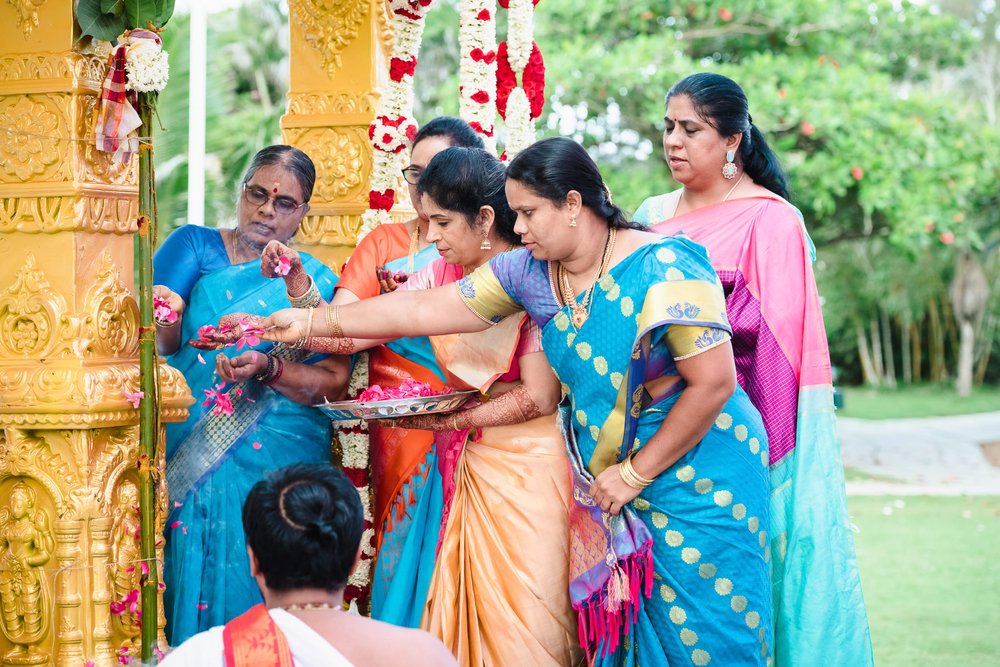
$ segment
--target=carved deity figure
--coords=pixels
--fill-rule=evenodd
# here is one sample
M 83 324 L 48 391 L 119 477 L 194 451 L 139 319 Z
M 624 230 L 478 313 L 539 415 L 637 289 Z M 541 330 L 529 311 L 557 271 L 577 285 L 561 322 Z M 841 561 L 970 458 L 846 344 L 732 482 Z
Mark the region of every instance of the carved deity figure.
M 137 636 L 140 629 L 140 618 L 131 608 L 137 607 L 137 600 L 141 570 L 139 498 L 138 489 L 132 481 L 124 481 L 119 488 L 117 505 L 114 510 L 114 520 L 112 532 L 113 566 L 113 594 L 115 603 L 112 607 L 126 635 L 130 637 Z
M 37 644 L 45 637 L 50 621 L 50 601 L 43 567 L 50 559 L 55 546 L 47 513 L 36 507 L 35 490 L 20 481 L 12 489 L 7 507 L 0 511 L 0 628 L 7 639 L 16 646 L 4 656 L 4 664 L 12 665 L 45 663 L 49 656 L 38 652 Z

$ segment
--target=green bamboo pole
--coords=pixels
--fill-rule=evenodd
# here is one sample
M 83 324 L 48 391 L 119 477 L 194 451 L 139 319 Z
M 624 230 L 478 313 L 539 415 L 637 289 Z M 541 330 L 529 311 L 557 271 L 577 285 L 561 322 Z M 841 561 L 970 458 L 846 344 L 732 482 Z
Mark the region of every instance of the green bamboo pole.
M 139 156 L 139 211 L 137 243 L 138 289 L 140 317 L 139 342 L 141 388 L 145 395 L 140 404 L 140 452 L 138 469 L 140 502 L 140 551 L 142 561 L 149 565 L 148 574 L 144 572 L 140 580 L 142 618 L 141 623 L 141 660 L 143 664 L 155 664 L 154 651 L 157 639 L 158 603 L 158 569 L 156 565 L 156 480 L 157 468 L 156 445 L 158 437 L 158 410 L 157 363 L 152 291 L 152 259 L 156 222 L 153 164 L 152 122 L 156 98 L 156 93 L 140 93 L 138 99 L 138 113 L 142 123 L 141 130 L 147 138 L 140 141 Z

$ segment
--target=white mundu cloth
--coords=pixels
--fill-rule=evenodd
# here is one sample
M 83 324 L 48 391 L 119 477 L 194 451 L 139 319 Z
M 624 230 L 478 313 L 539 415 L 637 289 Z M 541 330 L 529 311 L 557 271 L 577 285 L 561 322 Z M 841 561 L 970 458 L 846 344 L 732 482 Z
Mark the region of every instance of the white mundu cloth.
M 296 667 L 353 667 L 351 663 L 325 639 L 297 617 L 280 608 L 269 609 L 269 614 L 275 623 L 286 636 Z M 223 643 L 223 626 L 217 626 L 193 636 L 168 653 L 165 659 L 159 663 L 164 667 L 225 667 Z

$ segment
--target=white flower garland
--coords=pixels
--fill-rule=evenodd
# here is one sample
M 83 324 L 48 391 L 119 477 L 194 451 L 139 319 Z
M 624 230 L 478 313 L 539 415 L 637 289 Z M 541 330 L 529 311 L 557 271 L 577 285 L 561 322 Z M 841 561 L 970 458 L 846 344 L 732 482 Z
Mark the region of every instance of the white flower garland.
M 406 160 L 406 153 L 417 127 L 412 119 L 413 93 L 413 74 L 425 24 L 424 17 L 433 0 L 390 0 L 389 7 L 391 13 L 395 40 L 391 57 L 390 81 L 386 93 L 380 102 L 376 117 L 369 129 L 373 147 L 373 162 L 370 180 L 370 208 L 362 214 L 362 226 L 358 236 L 358 242 L 376 226 L 392 221 L 390 213 L 395 193 L 403 184 L 401 170 Z
M 155 33 L 144 29 L 124 32 L 119 38 L 119 44 L 126 46 L 125 63 L 126 74 L 125 89 L 140 92 L 161 92 L 165 87 L 169 78 L 168 54 L 162 50 L 162 39 Z
M 520 152 L 535 142 L 536 136 L 535 122 L 531 117 L 530 103 L 523 89 L 519 87 L 512 90 L 507 102 L 505 122 L 508 130 L 507 140 L 504 151 L 508 160 Z
M 376 116 L 368 130 L 373 148 L 373 161 L 370 179 L 369 209 L 362 214 L 362 226 L 357 239 L 359 243 L 375 226 L 391 222 L 390 212 L 398 189 L 403 186 L 401 171 L 407 158 L 407 152 L 416 130 L 416 123 L 412 120 L 413 92 L 413 78 L 425 23 L 424 18 L 433 0 L 390 0 L 389 7 L 392 17 L 394 44 L 391 59 L 389 85 L 379 105 Z M 349 578 L 348 584 L 370 594 L 375 554 L 374 542 L 375 530 L 371 500 L 370 471 L 370 438 L 366 429 L 355 430 L 342 428 L 339 435 L 342 447 L 342 466 L 354 472 L 354 479 L 365 478 L 368 483 L 356 485 L 363 504 L 365 525 L 362 537 L 361 556 L 355 569 Z M 358 355 L 349 384 L 349 395 L 353 397 L 369 386 L 368 354 Z
M 461 56 L 459 76 L 460 80 L 460 115 L 483 139 L 488 150 L 496 154 L 496 143 L 494 135 L 496 112 L 495 106 L 496 90 L 496 59 L 497 47 L 495 29 L 496 0 L 462 0 L 460 6 L 460 18 L 459 39 Z
M 536 125 L 531 113 L 531 106 L 523 87 L 525 69 L 528 65 L 533 49 L 533 32 L 534 4 L 533 0 L 508 0 L 508 27 L 506 44 L 507 60 L 517 79 L 521 84 L 512 90 L 507 98 L 504 119 L 507 129 L 507 140 L 504 150 L 504 157 L 509 160 L 536 140 Z

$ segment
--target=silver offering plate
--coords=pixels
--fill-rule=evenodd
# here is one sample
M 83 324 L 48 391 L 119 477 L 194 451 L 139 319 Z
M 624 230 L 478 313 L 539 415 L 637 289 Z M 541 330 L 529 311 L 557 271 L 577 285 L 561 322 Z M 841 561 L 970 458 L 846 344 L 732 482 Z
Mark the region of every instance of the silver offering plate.
M 361 419 L 390 419 L 427 414 L 453 412 L 479 393 L 476 389 L 439 395 L 363 402 L 355 400 L 322 403 L 314 406 L 324 413 L 333 421 L 343 421 Z

